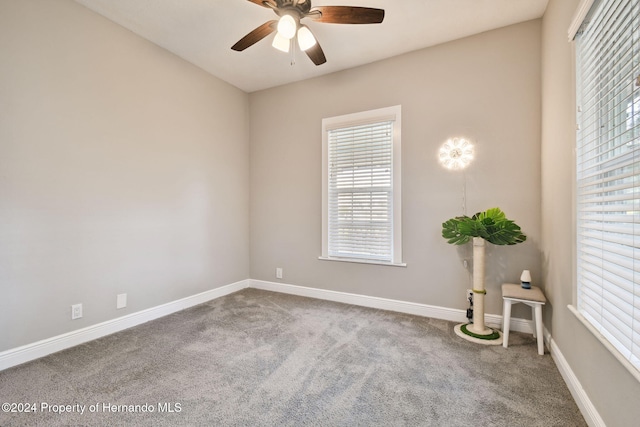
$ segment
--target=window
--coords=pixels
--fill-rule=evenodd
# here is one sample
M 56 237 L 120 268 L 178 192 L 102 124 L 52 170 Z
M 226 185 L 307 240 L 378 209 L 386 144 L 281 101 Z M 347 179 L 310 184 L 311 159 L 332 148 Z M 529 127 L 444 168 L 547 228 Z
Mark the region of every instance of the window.
M 576 36 L 576 56 L 578 121 L 576 163 L 577 311 L 608 343 L 617 357 L 639 378 L 640 364 L 640 0 L 608 0 L 593 2 Z
M 400 122 L 401 106 L 387 108 L 323 119 L 323 196 L 322 259 L 398 265 L 402 265 L 401 225 Z

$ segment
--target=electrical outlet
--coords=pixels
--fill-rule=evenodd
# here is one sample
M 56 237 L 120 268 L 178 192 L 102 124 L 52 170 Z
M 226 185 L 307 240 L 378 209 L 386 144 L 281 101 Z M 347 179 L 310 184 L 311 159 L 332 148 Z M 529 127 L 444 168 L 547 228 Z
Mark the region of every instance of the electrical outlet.
M 281 279 L 283 278 L 283 269 L 281 268 L 276 268 L 276 278 Z
M 83 308 L 81 303 L 79 304 L 75 304 L 71 306 L 71 319 L 74 320 L 81 318 L 82 318 L 83 314 Z
M 118 309 L 125 308 L 127 305 L 127 294 L 125 293 L 123 294 L 118 294 L 117 297 L 117 303 L 116 308 Z

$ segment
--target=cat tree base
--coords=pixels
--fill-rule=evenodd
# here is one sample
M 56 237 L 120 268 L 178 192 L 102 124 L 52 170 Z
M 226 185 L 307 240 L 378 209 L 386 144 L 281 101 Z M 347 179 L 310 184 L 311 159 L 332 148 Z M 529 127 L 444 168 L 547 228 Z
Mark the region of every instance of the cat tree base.
M 502 345 L 503 341 L 502 333 L 498 330 L 488 328 L 489 333 L 485 334 L 477 334 L 468 329 L 474 324 L 467 323 L 469 324 L 460 324 L 455 326 L 454 331 L 458 336 L 468 341 L 473 342 L 478 344 L 489 345 Z

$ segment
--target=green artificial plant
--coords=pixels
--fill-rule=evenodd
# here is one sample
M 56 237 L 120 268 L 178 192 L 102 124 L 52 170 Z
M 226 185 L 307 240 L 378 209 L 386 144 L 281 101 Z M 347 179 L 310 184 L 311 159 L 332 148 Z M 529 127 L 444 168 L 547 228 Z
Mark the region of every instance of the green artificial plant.
M 452 218 L 442 224 L 442 235 L 450 244 L 461 245 L 467 243 L 474 237 L 480 237 L 489 242 L 496 245 L 513 245 L 524 242 L 527 237 L 521 232 L 521 228 L 513 221 L 508 219 L 502 210 L 496 207 L 477 213 L 471 217 L 465 215 Z

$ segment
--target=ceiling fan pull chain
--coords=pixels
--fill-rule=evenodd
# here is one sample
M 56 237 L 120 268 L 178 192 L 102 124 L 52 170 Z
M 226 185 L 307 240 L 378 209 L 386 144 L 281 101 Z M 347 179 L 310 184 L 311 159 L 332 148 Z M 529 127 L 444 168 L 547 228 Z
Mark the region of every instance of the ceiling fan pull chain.
M 294 38 L 293 37 L 290 41 L 290 65 L 293 66 L 295 65 L 295 54 L 297 43 L 294 42 Z

